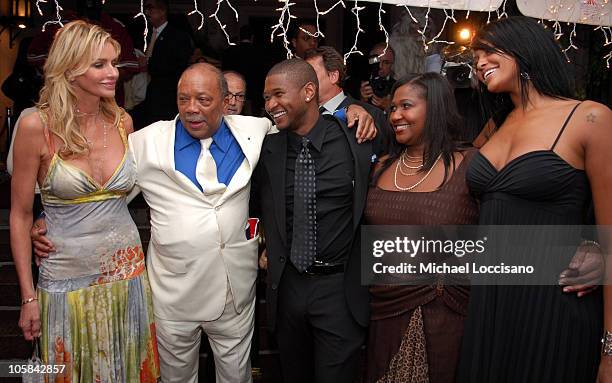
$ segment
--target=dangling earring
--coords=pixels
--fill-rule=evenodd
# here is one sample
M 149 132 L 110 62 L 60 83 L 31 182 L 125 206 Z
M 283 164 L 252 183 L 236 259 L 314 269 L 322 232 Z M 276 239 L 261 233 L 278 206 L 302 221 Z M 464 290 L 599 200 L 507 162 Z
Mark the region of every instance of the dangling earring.
M 528 73 L 523 71 L 521 73 L 520 71 L 520 76 L 525 80 L 530 80 L 530 77 Z

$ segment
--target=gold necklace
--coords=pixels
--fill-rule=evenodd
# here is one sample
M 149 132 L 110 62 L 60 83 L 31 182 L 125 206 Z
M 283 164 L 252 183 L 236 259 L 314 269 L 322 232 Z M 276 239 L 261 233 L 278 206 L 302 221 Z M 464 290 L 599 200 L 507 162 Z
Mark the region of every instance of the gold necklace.
M 81 112 L 79 108 L 77 106 L 75 109 L 75 113 L 77 116 L 78 117 L 95 116 L 95 117 L 99 116 L 101 110 L 101 106 L 99 106 L 98 110 L 95 112 L 87 113 L 89 112 Z
M 89 148 L 88 162 L 89 162 L 92 169 L 92 178 L 98 182 L 101 186 L 103 184 L 102 169 L 104 163 L 107 150 L 108 146 L 108 127 L 106 122 L 102 117 L 103 139 L 101 151 L 99 158 L 94 162 L 91 157 L 91 153 L 94 148 L 95 142 L 86 138 Z
M 398 183 L 398 171 L 400 168 L 400 161 L 397 163 L 394 174 L 394 184 L 397 189 L 403 191 L 407 191 L 412 190 L 417 187 L 423 182 L 426 180 L 433 170 L 440 159 L 441 157 L 441 153 L 437 158 L 432 166 L 424 176 L 417 182 L 413 185 L 406 187 L 401 187 Z

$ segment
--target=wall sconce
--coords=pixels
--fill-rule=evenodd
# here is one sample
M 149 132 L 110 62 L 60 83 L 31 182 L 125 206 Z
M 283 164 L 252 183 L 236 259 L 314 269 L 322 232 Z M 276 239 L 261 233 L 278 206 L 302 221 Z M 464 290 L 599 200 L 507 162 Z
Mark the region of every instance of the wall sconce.
M 0 35 L 6 29 L 8 29 L 9 35 L 9 48 L 12 48 L 15 40 L 18 37 L 22 30 L 26 29 L 31 23 L 31 4 L 30 0 L 10 0 L 10 10 L 8 15 L 0 17 L 0 24 L 2 27 L 0 30 Z

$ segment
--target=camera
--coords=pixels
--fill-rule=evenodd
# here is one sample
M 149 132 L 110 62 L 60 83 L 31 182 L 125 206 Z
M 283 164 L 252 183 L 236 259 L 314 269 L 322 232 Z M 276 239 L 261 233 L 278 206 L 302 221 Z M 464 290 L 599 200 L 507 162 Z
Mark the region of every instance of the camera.
M 469 63 L 472 61 L 469 48 L 465 46 L 457 45 L 449 45 L 442 50 L 443 66 L 442 64 L 441 74 L 445 76 L 454 88 L 470 88 L 472 80 L 472 69 Z
M 443 67 L 441 72 L 448 80 L 454 88 L 471 88 L 472 69 L 467 65 L 454 63 L 450 62 L 446 62 Z
M 385 78 L 378 75 L 379 71 L 379 67 L 380 59 L 378 56 L 371 56 L 368 61 L 370 69 L 370 75 L 369 84 L 372 88 L 374 94 L 378 97 L 384 97 L 390 94 L 394 81 L 394 79 L 390 78 Z

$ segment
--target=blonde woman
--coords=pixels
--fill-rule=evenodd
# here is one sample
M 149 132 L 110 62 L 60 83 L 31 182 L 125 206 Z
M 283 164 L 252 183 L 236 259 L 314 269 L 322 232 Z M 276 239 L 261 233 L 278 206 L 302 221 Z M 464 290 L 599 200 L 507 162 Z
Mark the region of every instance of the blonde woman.
M 160 375 L 149 283 L 146 276 L 143 250 L 136 227 L 127 209 L 126 196 L 135 183 L 135 166 L 127 152 L 127 135 L 133 130 L 131 118 L 116 104 L 114 98 L 118 72 L 116 65 L 121 46 L 102 28 L 77 20 L 66 25 L 57 33 L 44 68 L 45 80 L 38 105 L 38 113 L 33 113 L 22 119 L 14 146 L 14 166 L 10 220 L 11 244 L 22 296 L 22 306 L 19 324 L 27 341 L 40 337 L 42 359 L 45 364 L 65 364 L 62 379 L 73 382 L 111 382 L 156 381 Z M 30 230 L 32 225 L 32 203 L 36 181 L 40 185 L 49 238 L 56 246 L 50 257 L 42 260 L 37 287 L 32 283 Z

